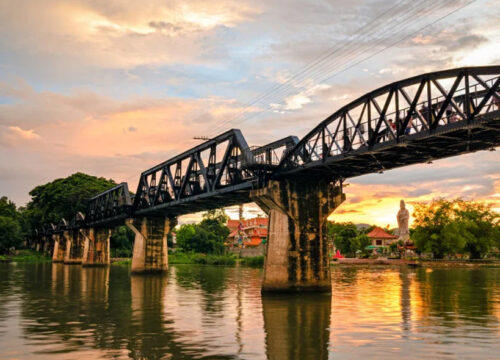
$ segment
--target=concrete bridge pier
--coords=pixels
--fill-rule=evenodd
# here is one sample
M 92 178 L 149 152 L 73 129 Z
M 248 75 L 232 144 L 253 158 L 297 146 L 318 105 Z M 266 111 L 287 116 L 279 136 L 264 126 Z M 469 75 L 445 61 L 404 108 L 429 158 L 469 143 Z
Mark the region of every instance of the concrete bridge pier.
M 168 258 L 167 235 L 174 224 L 174 219 L 166 217 L 146 217 L 138 219 L 127 219 L 126 224 L 135 234 L 132 263 L 131 268 L 132 273 L 138 274 L 143 273 L 156 273 L 168 270 Z
M 68 232 L 66 239 L 66 251 L 64 259 L 64 264 L 80 264 L 82 263 L 84 243 L 85 243 L 85 234 L 83 229 L 75 229 L 77 230 L 72 230 Z
M 65 255 L 67 246 L 65 233 L 67 233 L 68 232 L 65 232 L 61 233 L 52 235 L 52 237 L 54 245 L 53 247 L 52 262 L 56 263 L 59 262 L 63 262 L 64 260 Z
M 110 264 L 110 245 L 111 229 L 103 227 L 101 228 L 90 228 L 85 236 L 85 239 L 83 248 L 82 265 L 85 266 L 105 266 Z
M 331 292 L 330 266 L 328 255 L 328 242 L 326 230 L 327 218 L 345 199 L 341 186 L 337 183 L 310 178 L 302 179 L 271 180 L 265 188 L 250 191 L 251 198 L 269 215 L 269 224 L 268 237 L 262 292 Z
M 44 236 L 42 242 L 42 247 L 43 255 L 47 257 L 52 256 L 53 256 L 53 244 L 54 244 L 52 236 Z

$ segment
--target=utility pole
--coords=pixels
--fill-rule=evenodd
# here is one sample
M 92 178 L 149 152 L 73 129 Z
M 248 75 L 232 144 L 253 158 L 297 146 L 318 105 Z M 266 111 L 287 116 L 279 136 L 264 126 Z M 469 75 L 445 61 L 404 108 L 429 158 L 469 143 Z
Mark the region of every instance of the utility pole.
M 240 204 L 239 207 L 239 221 L 241 222 L 243 219 L 243 204 Z
M 196 140 L 201 140 L 205 141 L 212 140 L 208 137 L 204 136 L 196 136 L 192 138 Z

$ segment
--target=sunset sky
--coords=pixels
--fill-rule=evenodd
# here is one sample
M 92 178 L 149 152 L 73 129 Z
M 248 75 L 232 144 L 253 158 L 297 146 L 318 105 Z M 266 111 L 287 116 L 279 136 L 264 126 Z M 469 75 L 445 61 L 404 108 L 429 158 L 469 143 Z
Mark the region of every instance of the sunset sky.
M 500 7 L 497 0 L 417 0 L 338 0 L 334 1 L 280 0 L 185 0 L 179 1 L 69 0 L 1 0 L 0 5 L 0 192 L 22 206 L 29 200 L 28 192 L 35 186 L 79 171 L 128 183 L 134 192 L 140 172 L 199 143 L 193 136 L 211 136 L 231 128 L 240 128 L 250 145 L 262 145 L 287 135 L 301 136 L 341 106 L 382 85 L 417 74 L 462 66 L 500 64 Z M 330 217 L 337 221 L 349 221 L 394 226 L 400 198 L 412 203 L 439 197 L 477 199 L 491 204 L 500 212 L 500 165 L 497 151 L 477 153 L 351 179 L 346 189 L 347 201 Z M 299 71 L 336 45 L 337 50 L 317 73 L 289 83 L 289 88 L 257 101 L 252 101 L 273 87 L 283 85 Z M 247 206 L 247 217 L 257 214 L 256 206 Z

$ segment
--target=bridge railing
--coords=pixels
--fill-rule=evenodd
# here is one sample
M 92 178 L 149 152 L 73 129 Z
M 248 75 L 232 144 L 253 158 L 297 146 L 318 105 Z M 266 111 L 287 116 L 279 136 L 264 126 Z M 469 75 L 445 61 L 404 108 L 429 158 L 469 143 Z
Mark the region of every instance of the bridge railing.
M 132 204 L 131 198 L 127 183 L 121 183 L 97 195 L 90 199 L 89 202 L 87 213 L 85 220 L 87 224 L 95 224 L 104 221 L 112 220 L 114 218 L 123 217 L 127 215 L 130 211 Z
M 500 66 L 466 68 L 427 74 L 394 83 L 374 91 L 352 102 L 339 110 L 320 124 L 300 141 L 281 162 L 279 171 L 282 172 L 306 163 L 325 160 L 330 157 L 344 155 L 359 149 L 376 147 L 386 142 L 403 140 L 407 137 L 419 133 L 433 133 L 441 127 L 454 123 L 462 122 L 467 123 L 481 115 L 500 108 Z
M 261 167 L 261 165 L 266 165 L 272 168 L 278 166 L 281 161 L 288 151 L 292 148 L 298 143 L 299 139 L 295 136 L 289 136 L 284 138 L 263 146 L 257 147 L 252 148 L 253 164 L 250 165 L 256 168 Z

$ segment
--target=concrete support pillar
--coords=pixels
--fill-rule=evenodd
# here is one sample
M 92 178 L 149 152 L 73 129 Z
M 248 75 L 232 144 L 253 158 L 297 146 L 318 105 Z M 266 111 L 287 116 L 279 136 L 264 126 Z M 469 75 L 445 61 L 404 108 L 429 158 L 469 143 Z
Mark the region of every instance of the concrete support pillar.
M 85 238 L 84 248 L 82 260 L 82 266 L 105 266 L 110 264 L 110 245 L 111 229 L 105 228 L 90 228 L 86 237 Z
M 85 234 L 84 236 L 86 230 L 82 229 L 70 230 L 72 231 L 67 232 L 66 239 L 67 246 L 64 261 L 65 264 L 81 264 L 83 256 L 83 249 L 85 241 Z
M 63 233 L 64 235 L 64 237 L 66 244 L 64 258 L 64 263 L 67 264 L 70 257 L 70 255 L 72 244 L 71 238 L 68 230 Z
M 169 233 L 172 223 L 172 219 L 163 217 L 152 217 L 154 218 L 127 219 L 126 224 L 135 234 L 132 263 L 131 268 L 132 273 L 141 273 L 162 272 L 168 270 L 168 258 L 167 235 Z
M 292 179 L 273 180 L 264 188 L 251 191 L 251 198 L 269 215 L 269 229 L 262 292 L 300 292 L 304 291 L 331 292 L 330 266 L 328 255 L 328 242 L 326 229 L 327 217 L 346 199 L 340 185 L 327 181 L 311 179 Z
M 43 255 L 46 256 L 50 256 L 50 241 L 51 243 L 50 237 L 46 236 L 43 236 L 42 243 Z
M 58 233 L 60 234 L 56 234 L 52 235 L 53 242 L 54 246 L 53 247 L 52 262 L 56 263 L 57 262 L 63 262 L 66 250 L 66 243 L 65 238 L 63 233 Z

